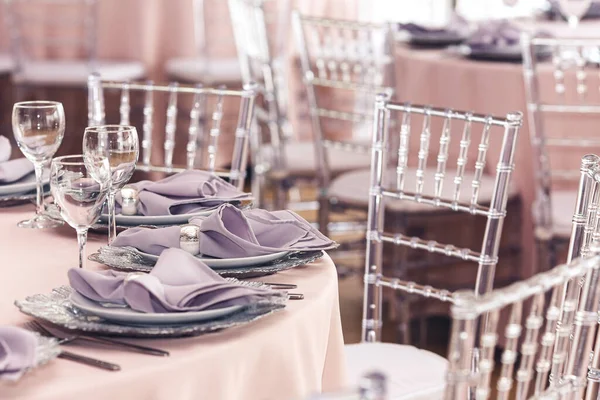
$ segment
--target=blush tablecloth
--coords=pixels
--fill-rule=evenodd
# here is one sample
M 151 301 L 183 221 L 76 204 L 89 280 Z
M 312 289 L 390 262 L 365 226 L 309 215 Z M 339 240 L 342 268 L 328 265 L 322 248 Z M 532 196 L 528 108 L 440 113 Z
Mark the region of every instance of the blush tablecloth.
M 300 399 L 314 392 L 339 389 L 345 382 L 344 357 L 336 269 L 331 259 L 327 255 L 318 262 L 261 279 L 277 282 L 296 283 L 305 300 L 291 301 L 285 310 L 248 325 L 198 337 L 163 340 L 139 340 L 135 342 L 169 350 L 172 356 L 166 358 L 144 355 L 103 347 L 68 346 L 70 350 L 120 364 L 121 372 L 108 372 L 59 359 L 26 375 L 16 384 L 0 381 L 0 399 L 55 400 L 83 399 L 94 400 L 118 399 L 169 400 L 226 399 L 237 400 Z M 31 230 L 17 228 L 15 223 L 32 215 L 34 206 L 21 206 L 8 209 L 0 209 L 0 325 L 8 324 L 15 325 L 25 323 L 29 318 L 18 311 L 12 302 L 31 294 L 48 292 L 53 288 L 67 283 L 66 271 L 77 264 L 77 246 L 74 231 L 68 227 L 51 230 Z M 105 235 L 90 235 L 88 254 L 105 243 Z M 87 268 L 101 268 L 98 264 L 88 262 Z
M 464 58 L 456 53 L 448 50 L 428 50 L 411 48 L 399 43 L 395 46 L 397 90 L 396 99 L 402 102 L 407 101 L 418 104 L 429 104 L 440 107 L 503 116 L 512 111 L 521 111 L 524 115 L 524 121 L 518 137 L 515 170 L 513 174 L 513 182 L 517 187 L 523 203 L 521 218 L 522 226 L 522 278 L 528 277 L 536 272 L 535 249 L 533 232 L 532 207 L 535 198 L 533 168 L 533 155 L 530 141 L 526 109 L 522 65 L 518 63 L 476 61 Z M 557 37 L 598 37 L 600 21 L 585 21 L 575 30 L 570 30 L 565 22 L 545 22 L 537 22 L 534 27 L 550 33 Z M 598 118 L 594 122 L 578 120 L 576 116 L 567 116 L 563 115 L 546 122 L 546 128 L 554 131 L 554 136 L 567 136 L 572 132 L 579 132 L 587 130 L 592 134 L 597 126 Z M 586 150 L 579 149 L 555 154 L 551 161 L 554 168 L 559 163 L 564 167 L 577 171 L 584 152 L 598 152 L 600 149 L 591 148 Z M 541 89 L 543 98 L 547 100 L 545 95 L 552 95 L 554 85 L 550 65 L 542 74 Z M 499 152 L 492 142 L 488 155 L 496 159 Z M 590 95 L 597 97 L 596 81 L 591 78 Z M 414 152 L 418 151 L 418 144 L 416 140 L 411 146 Z M 488 160 L 488 168 L 496 165 L 494 161 Z M 476 153 L 471 153 L 469 159 L 476 159 Z M 477 151 L 476 146 L 471 145 L 471 150 Z M 572 208 L 564 211 L 572 214 Z M 522 26 L 532 28 L 530 23 Z

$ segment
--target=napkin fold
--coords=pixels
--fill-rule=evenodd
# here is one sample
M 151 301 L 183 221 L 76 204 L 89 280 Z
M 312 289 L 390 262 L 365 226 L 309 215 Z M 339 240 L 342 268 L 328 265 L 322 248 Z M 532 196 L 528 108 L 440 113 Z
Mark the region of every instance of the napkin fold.
M 219 258 L 230 258 L 256 256 L 270 254 L 283 251 L 300 251 L 325 250 L 337 247 L 337 243 L 325 236 L 304 219 L 292 211 L 284 210 L 272 212 L 260 209 L 240 210 L 231 204 L 224 204 L 209 216 L 191 218 L 190 223 L 200 227 L 199 239 L 200 251 L 203 255 Z M 116 246 L 132 246 L 146 253 L 157 255 L 169 248 L 179 247 L 179 240 L 180 228 L 176 226 L 156 229 L 142 228 L 132 228 L 120 233 L 111 245 Z
M 217 206 L 225 202 L 252 199 L 251 194 L 240 191 L 234 186 L 221 178 L 207 171 L 195 170 L 188 170 L 168 177 L 159 181 L 141 181 L 130 185 L 138 189 L 139 201 L 138 211 L 141 215 L 150 216 L 186 214 Z M 116 195 L 116 200 L 119 205 L 121 201 L 120 195 Z
M 586 11 L 582 18 L 596 18 L 600 17 L 600 1 L 592 1 L 589 7 Z M 563 13 L 560 4 L 559 0 L 549 0 L 550 8 L 549 6 L 548 12 L 550 15 L 550 17 L 557 15 L 563 16 Z
M 113 271 L 93 271 L 73 268 L 67 272 L 72 288 L 82 295 L 94 301 L 126 304 L 135 310 L 148 313 L 158 313 L 198 311 L 222 308 L 237 305 L 247 305 L 274 295 L 272 290 L 239 285 L 224 279 L 195 257 L 180 249 L 167 249 L 161 255 L 156 265 L 149 274 L 130 274 Z
M 36 350 L 38 342 L 35 334 L 27 330 L 21 328 L 10 326 L 0 326 L 0 378 L 4 378 L 14 380 L 18 379 L 26 370 L 34 366 L 36 358 Z
M 5 184 L 17 181 L 34 171 L 34 167 L 32 163 L 25 158 L 21 158 L 13 160 L 9 160 L 12 152 L 10 141 L 5 136 L 0 136 L 0 184 Z
M 486 50 L 493 50 L 499 48 L 519 45 L 520 41 L 521 31 L 519 27 L 507 20 L 492 20 L 481 24 L 475 32 L 471 35 L 467 41 L 467 45 L 473 50 L 477 50 L 481 51 Z

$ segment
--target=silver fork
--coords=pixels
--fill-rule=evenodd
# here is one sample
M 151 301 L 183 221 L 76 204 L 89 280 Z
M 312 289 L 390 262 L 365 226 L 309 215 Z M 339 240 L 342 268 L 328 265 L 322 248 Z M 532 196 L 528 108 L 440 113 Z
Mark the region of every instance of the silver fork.
M 61 350 L 58 357 L 76 362 L 110 371 L 118 371 L 122 368 L 117 364 L 112 363 L 89 357 L 85 356 L 75 353 L 67 351 Z M 42 334 L 42 333 L 38 331 L 37 326 L 29 322 L 25 324 L 25 328 L 32 331 Z
M 30 321 L 27 325 L 29 326 L 42 335 L 56 338 L 59 342 L 59 344 L 67 344 L 76 340 L 82 340 L 127 348 L 140 353 L 157 356 L 161 356 L 165 357 L 170 355 L 169 352 L 159 349 L 143 346 L 117 340 L 106 338 L 83 335 L 76 335 L 61 337 L 54 334 L 44 327 L 43 325 L 36 321 Z

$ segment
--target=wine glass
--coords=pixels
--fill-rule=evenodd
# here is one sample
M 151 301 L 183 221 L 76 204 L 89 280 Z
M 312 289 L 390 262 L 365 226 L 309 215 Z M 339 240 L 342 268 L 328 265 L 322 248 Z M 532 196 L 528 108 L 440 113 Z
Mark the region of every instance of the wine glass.
M 116 236 L 115 201 L 115 195 L 129 180 L 134 173 L 139 151 L 138 137 L 136 127 L 121 125 L 103 125 L 86 128 L 83 141 L 83 151 L 84 157 L 90 164 L 90 171 L 100 181 L 108 179 L 109 183 L 108 196 L 108 244 L 112 242 Z M 108 168 L 101 161 L 108 160 Z
M 12 126 L 15 139 L 19 148 L 26 158 L 34 164 L 37 190 L 36 201 L 36 216 L 29 220 L 19 222 L 18 226 L 24 228 L 50 228 L 60 226 L 63 222 L 53 218 L 45 213 L 43 201 L 43 174 L 44 164 L 48 162 L 57 151 L 63 139 L 65 128 L 65 116 L 62 104 L 58 102 L 48 101 L 30 101 L 26 102 L 19 102 L 14 105 L 12 115 Z
M 87 240 L 87 231 L 99 218 L 105 201 L 109 185 L 108 180 L 102 181 L 97 180 L 87 167 L 90 163 L 85 161 L 82 155 L 61 156 L 52 160 L 51 167 L 51 193 L 63 219 L 76 230 L 79 250 L 79 267 L 83 269 L 85 247 Z M 96 162 L 100 164 L 107 163 L 107 159 Z M 98 169 L 106 169 L 109 167 L 99 165 Z
M 580 19 L 584 16 L 591 5 L 591 0 L 559 0 L 560 8 L 563 14 L 567 19 L 568 23 L 571 28 L 575 28 L 578 26 Z

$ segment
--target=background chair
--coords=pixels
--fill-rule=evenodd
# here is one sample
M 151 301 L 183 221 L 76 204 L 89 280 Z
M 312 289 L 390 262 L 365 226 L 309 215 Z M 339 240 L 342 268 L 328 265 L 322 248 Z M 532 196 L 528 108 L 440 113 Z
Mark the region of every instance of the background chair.
M 317 186 L 319 230 L 328 235 L 330 226 L 337 230 L 354 231 L 363 229 L 368 200 L 356 202 L 346 196 L 346 191 L 339 191 L 339 179 L 343 181 L 348 171 L 365 170 L 369 164 L 369 140 L 371 133 L 369 128 L 373 116 L 371 108 L 375 94 L 379 92 L 393 93 L 393 59 L 391 55 L 392 33 L 389 25 L 304 16 L 294 11 L 293 16 L 293 26 L 301 61 L 303 78 L 312 126 L 313 143 L 310 148 L 304 143 L 290 145 L 293 150 L 287 158 L 288 168 L 292 165 L 291 156 L 299 157 L 310 172 L 307 176 L 316 178 Z M 352 252 L 344 254 L 338 251 L 336 257 L 351 256 L 351 260 L 356 260 L 356 243 L 361 252 L 365 243 L 362 238 L 358 243 L 345 241 L 339 249 Z M 343 213 L 345 220 L 335 226 L 332 221 L 330 211 Z M 301 176 L 300 169 L 294 174 Z M 314 154 L 314 165 L 311 158 Z
M 88 100 L 88 114 L 90 127 L 112 122 L 106 117 L 104 90 L 116 90 L 120 98 L 118 124 L 137 126 L 140 137 L 140 157 L 136 169 L 146 172 L 172 173 L 190 169 L 204 169 L 229 178 L 230 182 L 242 190 L 244 183 L 247 163 L 249 134 L 254 111 L 255 87 L 250 85 L 245 90 L 233 90 L 183 86 L 173 83 L 167 86 L 150 83 L 103 82 L 96 73 L 89 77 Z M 184 117 L 188 122 L 186 132 L 178 134 L 178 121 L 177 104 L 186 99 L 191 102 L 191 113 Z M 222 119 L 226 107 L 239 107 L 237 126 L 222 127 Z M 165 104 L 159 97 L 160 93 L 167 96 L 164 117 L 164 131 L 155 128 L 157 121 L 162 121 L 156 109 Z M 131 112 L 135 105 L 132 99 L 143 100 L 142 120 L 136 119 Z M 162 148 L 153 147 L 154 142 L 162 143 Z M 229 135 L 221 135 L 222 130 L 229 131 Z M 164 141 L 160 140 L 164 133 Z
M 208 85 L 227 84 L 228 86 L 241 84 L 242 77 L 238 60 L 235 50 L 235 44 L 232 38 L 232 24 L 228 14 L 227 2 L 219 0 L 193 0 L 194 37 L 197 48 L 197 56 L 170 59 L 166 61 L 165 69 L 169 79 L 179 81 L 191 83 L 202 83 Z
M 523 65 L 530 136 L 533 150 L 533 166 L 535 173 L 535 199 L 533 210 L 535 236 L 539 251 L 540 269 L 557 264 L 560 250 L 566 248 L 571 228 L 569 217 L 563 210 L 572 208 L 575 198 L 575 183 L 577 179 L 576 165 L 569 165 L 565 160 L 573 159 L 572 154 L 578 155 L 586 148 L 600 145 L 595 133 L 600 114 L 600 97 L 597 89 L 600 85 L 597 61 L 594 57 L 600 44 L 600 39 L 562 39 L 524 35 L 522 39 L 523 47 Z
M 364 375 L 360 380 L 356 388 L 345 390 L 334 393 L 324 393 L 309 397 L 309 400 L 387 400 L 387 378 L 382 374 L 376 371 L 374 371 Z
M 252 149 L 253 178 L 252 191 L 258 199 L 259 206 L 265 207 L 265 188 L 273 187 L 274 197 L 273 205 L 275 209 L 287 209 L 287 192 L 289 181 L 287 159 L 288 153 L 294 152 L 288 142 L 293 134 L 288 118 L 287 101 L 289 95 L 287 85 L 288 73 L 286 64 L 288 55 L 287 44 L 290 16 L 290 0 L 274 1 L 229 0 L 229 9 L 234 32 L 240 65 L 244 82 L 255 82 L 259 84 L 261 94 L 256 105 L 257 131 L 253 136 Z

